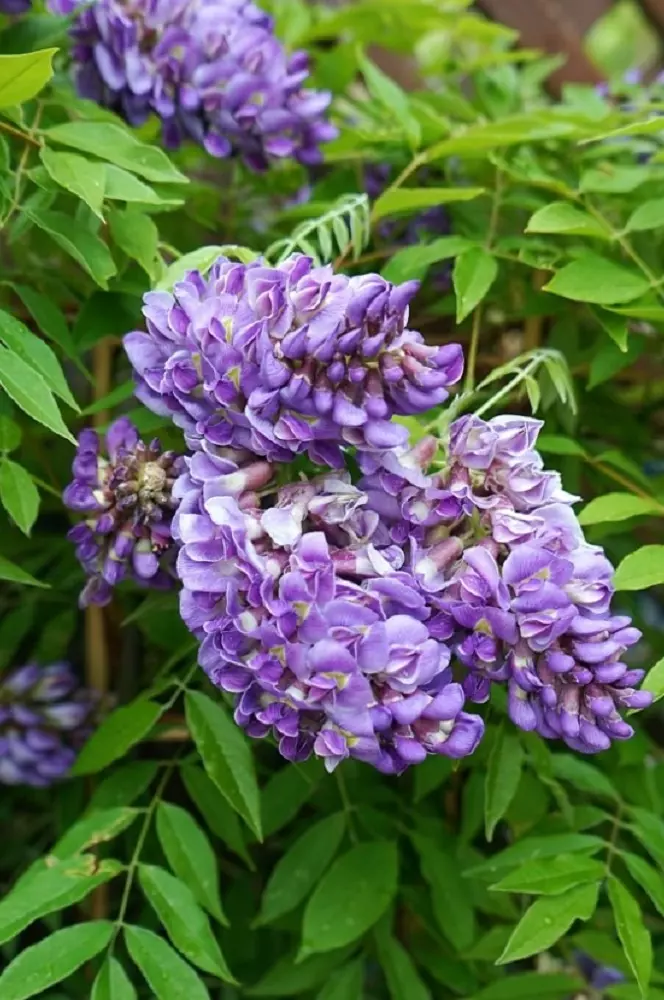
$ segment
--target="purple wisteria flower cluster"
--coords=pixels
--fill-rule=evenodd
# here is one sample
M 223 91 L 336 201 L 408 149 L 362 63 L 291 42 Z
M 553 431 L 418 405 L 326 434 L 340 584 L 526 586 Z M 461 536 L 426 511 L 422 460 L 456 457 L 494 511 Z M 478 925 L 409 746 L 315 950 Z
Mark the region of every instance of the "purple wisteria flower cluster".
M 0 784 L 45 787 L 64 777 L 74 763 L 78 751 L 94 729 L 99 711 L 99 699 L 95 694 L 81 687 L 70 666 L 65 663 L 55 663 L 46 667 L 29 664 L 16 669 L 0 679 Z
M 325 118 L 331 95 L 304 87 L 309 74 L 307 53 L 301 50 L 288 55 L 274 33 L 273 19 L 249 0 L 104 0 L 85 5 L 75 0 L 52 0 L 52 8 L 60 13 L 76 12 L 71 30 L 73 41 L 72 55 L 80 94 L 120 113 L 132 126 L 142 125 L 152 113 L 160 117 L 166 148 L 177 148 L 184 139 L 192 139 L 216 157 L 240 156 L 253 170 L 265 170 L 271 159 L 293 158 L 307 167 L 321 161 L 320 144 L 334 138 L 337 131 Z
M 258 261 L 246 265 L 219 258 L 206 278 L 193 271 L 170 292 L 151 292 L 145 298 L 146 333 L 134 332 L 125 337 L 125 347 L 139 378 L 136 396 L 155 412 L 169 416 L 185 431 L 190 448 L 204 440 L 214 446 L 240 448 L 278 463 L 291 461 L 295 455 L 306 454 L 317 464 L 343 469 L 345 448 L 388 449 L 405 444 L 408 430 L 390 419 L 395 415 L 418 414 L 443 402 L 462 372 L 463 361 L 460 346 L 428 347 L 420 334 L 407 329 L 408 304 L 417 288 L 415 281 L 396 286 L 373 274 L 351 277 L 334 273 L 331 267 L 313 267 L 310 258 L 295 254 L 279 267 L 269 267 Z
M 437 440 L 426 437 L 413 446 L 395 416 L 419 414 L 442 403 L 463 371 L 460 346 L 430 347 L 406 323 L 415 283 L 395 287 L 375 274 L 349 278 L 296 255 L 277 267 L 217 260 L 207 277 L 192 271 L 170 292 L 149 293 L 145 300 L 146 331 L 128 334 L 124 343 L 137 375 L 137 395 L 151 410 L 174 419 L 192 452 L 171 494 L 179 506 L 172 522 L 183 620 L 200 641 L 199 661 L 214 684 L 236 696 L 235 720 L 255 738 L 273 734 L 285 758 L 300 761 L 314 753 L 331 769 L 347 756 L 366 761 L 385 773 L 398 773 L 434 752 L 458 758 L 474 751 L 483 734 L 483 720 L 467 711 L 467 704 L 485 702 L 496 683 L 507 686 L 510 716 L 517 726 L 591 754 L 633 734 L 620 711 L 649 705 L 651 695 L 635 690 L 643 674 L 626 666 L 622 655 L 640 637 L 627 618 L 610 613 L 612 568 L 600 549 L 587 543 L 556 473 L 545 470 L 535 446 L 541 422 L 523 417 L 462 418 L 452 423 L 442 469 Z M 360 476 L 354 482 L 346 468 L 351 454 Z M 299 479 L 284 465 L 298 458 Z
M 174 554 L 170 526 L 176 503 L 171 494 L 175 480 L 184 468 L 183 459 L 170 451 L 162 451 L 158 439 L 146 444 L 139 439 L 138 431 L 125 416 L 111 423 L 106 435 L 107 458 L 101 452 L 101 442 L 96 432 L 88 429 L 81 432 L 72 470 L 74 478 L 64 491 L 63 500 L 69 509 L 86 517 L 69 531 L 68 537 L 76 546 L 76 554 L 89 579 L 80 597 L 80 606 L 108 604 L 114 586 L 128 576 L 153 587 L 169 587 L 173 581 L 172 567 Z

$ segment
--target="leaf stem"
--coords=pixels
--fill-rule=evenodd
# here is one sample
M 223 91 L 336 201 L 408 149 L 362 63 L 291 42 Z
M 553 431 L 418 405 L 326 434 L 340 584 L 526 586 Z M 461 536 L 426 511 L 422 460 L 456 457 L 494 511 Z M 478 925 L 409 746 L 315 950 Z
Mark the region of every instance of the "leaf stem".
M 4 131 L 12 136 L 36 147 L 41 149 L 42 143 L 32 135 L 13 126 L 4 120 L 0 119 L 0 130 Z

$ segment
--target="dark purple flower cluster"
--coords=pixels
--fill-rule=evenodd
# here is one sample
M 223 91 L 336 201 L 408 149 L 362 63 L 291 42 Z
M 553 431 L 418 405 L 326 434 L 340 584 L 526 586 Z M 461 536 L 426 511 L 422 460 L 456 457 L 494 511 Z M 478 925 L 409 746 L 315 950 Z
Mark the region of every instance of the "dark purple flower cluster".
M 91 692 L 81 688 L 69 665 L 65 663 L 56 663 L 44 668 L 31 664 L 16 669 L 0 679 L 0 784 L 11 785 L 48 786 L 64 776 L 74 763 L 77 753 L 94 728 L 99 707 L 98 698 Z
M 428 347 L 420 334 L 407 329 L 408 304 L 418 286 L 414 281 L 396 287 L 374 273 L 350 278 L 333 272 L 330 267 L 314 267 L 308 257 L 294 255 L 278 267 L 269 267 L 258 261 L 245 265 L 219 258 L 206 278 L 192 270 L 172 291 L 147 294 L 144 309 L 148 333 L 134 332 L 124 338 L 125 347 L 138 376 L 137 395 L 151 410 L 171 418 L 186 431 L 191 448 L 202 439 L 215 446 L 241 448 L 272 461 L 287 461 L 305 452 L 318 464 L 343 468 L 343 448 L 387 449 L 406 443 L 407 430 L 390 419 L 394 416 L 420 413 L 446 400 L 449 387 L 461 377 L 463 362 L 460 346 Z
M 254 738 L 273 733 L 285 758 L 301 762 L 313 753 L 325 759 L 329 770 L 349 755 L 369 763 L 385 773 L 399 773 L 431 752 L 459 758 L 473 752 L 483 733 L 483 720 L 464 712 L 465 691 L 451 676 L 449 648 L 431 633 L 427 600 L 405 567 L 403 548 L 392 543 L 378 516 L 345 471 L 273 489 L 273 505 L 262 509 L 255 490 L 265 491 L 273 469 L 263 460 L 240 465 L 248 456 L 226 450 L 223 454 L 201 451 L 188 460 L 189 469 L 176 486 L 182 500 L 172 528 L 179 541 L 178 572 L 183 584 L 180 610 L 187 625 L 201 640 L 199 660 L 213 683 L 237 696 L 236 719 Z
M 239 155 L 254 170 L 264 170 L 271 159 L 293 158 L 307 166 L 321 161 L 319 144 L 335 137 L 337 131 L 324 117 L 331 95 L 303 88 L 309 72 L 307 54 L 301 50 L 288 55 L 274 33 L 272 19 L 250 0 L 202 0 L 193 4 L 183 0 L 97 0 L 88 6 L 67 0 L 52 0 L 61 12 L 77 8 L 72 30 L 74 45 L 72 51 L 80 94 L 119 112 L 131 125 L 141 125 L 153 112 L 162 120 L 164 143 L 174 149 L 187 137 L 203 145 L 210 154 L 220 157 Z
M 74 478 L 63 493 L 64 504 L 74 512 L 85 515 L 85 519 L 70 530 L 68 538 L 76 544 L 76 553 L 89 579 L 80 597 L 80 605 L 105 604 L 110 600 L 113 586 L 130 575 L 139 582 L 154 587 L 167 587 L 172 581 L 173 549 L 171 535 L 171 522 L 176 503 L 171 494 L 173 483 L 184 467 L 182 458 L 169 451 L 162 452 L 157 439 L 146 445 L 139 439 L 138 432 L 128 418 L 119 418 L 109 428 L 106 435 L 107 458 L 102 454 L 100 439 L 94 430 L 84 430 L 79 436 L 79 443 L 72 469 Z
M 500 417 L 488 422 L 469 415 L 452 424 L 447 465 L 443 472 L 416 486 L 381 468 L 359 484 L 380 504 L 381 517 L 395 540 L 408 537 L 412 571 L 435 614 L 430 628 L 450 647 L 467 674 L 462 684 L 468 697 L 477 702 L 487 701 L 492 683 L 507 683 L 510 715 L 515 724 L 550 739 L 559 738 L 578 751 L 592 753 L 609 748 L 612 739 L 628 739 L 634 732 L 621 716 L 621 710 L 647 707 L 653 698 L 648 692 L 634 690 L 643 678 L 643 671 L 630 669 L 621 657 L 641 636 L 627 617 L 610 614 L 612 568 L 600 548 L 587 543 L 557 473 L 546 471 L 534 447 L 541 422 L 523 417 Z

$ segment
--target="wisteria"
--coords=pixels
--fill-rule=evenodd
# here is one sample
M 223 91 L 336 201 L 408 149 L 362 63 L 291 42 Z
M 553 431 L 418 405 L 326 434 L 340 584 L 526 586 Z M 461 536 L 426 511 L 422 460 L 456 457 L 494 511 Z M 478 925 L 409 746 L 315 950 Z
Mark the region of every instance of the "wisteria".
M 239 156 L 254 170 L 264 170 L 272 159 L 292 158 L 306 166 L 320 161 L 320 145 L 336 136 L 336 129 L 325 118 L 331 95 L 304 87 L 309 74 L 307 53 L 299 50 L 288 55 L 274 33 L 272 18 L 249 0 L 203 0 L 194 4 L 183 0 L 99 0 L 87 6 L 64 0 L 54 0 L 61 12 L 76 7 L 72 29 L 74 62 L 79 93 L 118 112 L 132 125 L 142 125 L 152 113 L 161 118 L 164 142 L 168 148 L 176 148 L 186 138 L 202 144 L 208 153 L 218 157 Z
M 113 587 L 129 575 L 142 584 L 154 587 L 167 587 L 173 582 L 172 565 L 174 555 L 171 536 L 171 520 L 176 504 L 171 494 L 173 483 L 183 467 L 182 459 L 169 451 L 162 451 L 158 440 L 146 444 L 139 439 L 138 430 L 123 416 L 110 425 L 106 435 L 107 457 L 103 455 L 99 436 L 92 430 L 81 431 L 72 470 L 74 478 L 64 491 L 63 498 L 67 508 L 86 517 L 70 530 L 68 537 L 76 546 L 76 554 L 89 579 L 80 597 L 80 605 L 105 604 L 110 600 Z
M 652 696 L 635 689 L 644 674 L 627 666 L 621 657 L 640 637 L 627 617 L 611 613 L 612 568 L 600 548 L 587 543 L 557 473 L 546 470 L 535 448 L 540 421 L 504 415 L 487 422 L 469 414 L 452 423 L 441 469 L 438 440 L 426 436 L 413 447 L 395 415 L 416 415 L 443 403 L 463 368 L 459 346 L 429 347 L 406 324 L 415 282 L 396 287 L 374 274 L 348 278 L 296 255 L 279 267 L 218 260 L 206 278 L 192 271 L 170 292 L 149 293 L 145 300 L 146 332 L 129 333 L 124 344 L 138 376 L 138 398 L 182 428 L 192 453 L 172 492 L 179 506 L 173 522 L 183 620 L 200 640 L 200 662 L 214 684 L 236 696 L 236 721 L 255 738 L 273 734 L 284 756 L 294 761 L 318 754 L 331 769 L 349 755 L 396 774 L 432 753 L 461 757 L 474 751 L 484 731 L 481 717 L 466 711 L 467 702 L 485 703 L 495 683 L 507 686 L 510 717 L 516 725 L 590 754 L 633 734 L 621 711 L 647 706 Z M 284 484 L 279 465 L 299 454 L 333 470 Z M 353 484 L 345 464 L 353 452 L 362 477 Z
M 314 267 L 308 257 L 294 255 L 277 268 L 258 261 L 245 265 L 220 258 L 205 278 L 193 271 L 170 292 L 148 293 L 144 309 L 147 331 L 128 334 L 123 342 L 138 376 L 137 397 L 157 413 L 168 415 L 185 430 L 191 447 L 202 439 L 214 445 L 244 448 L 271 461 L 289 462 L 294 455 L 306 453 L 317 464 L 343 468 L 343 448 L 386 449 L 405 443 L 408 431 L 390 417 L 420 413 L 443 402 L 462 372 L 462 352 L 458 345 L 432 347 L 425 344 L 422 335 L 407 328 L 409 302 L 418 287 L 415 281 L 396 286 L 373 274 L 351 277 L 333 273 L 332 267 Z
M 78 751 L 94 729 L 100 705 L 98 696 L 81 687 L 68 663 L 55 663 L 44 668 L 32 663 L 13 670 L 0 679 L 0 784 L 45 787 L 64 777 L 73 765 Z

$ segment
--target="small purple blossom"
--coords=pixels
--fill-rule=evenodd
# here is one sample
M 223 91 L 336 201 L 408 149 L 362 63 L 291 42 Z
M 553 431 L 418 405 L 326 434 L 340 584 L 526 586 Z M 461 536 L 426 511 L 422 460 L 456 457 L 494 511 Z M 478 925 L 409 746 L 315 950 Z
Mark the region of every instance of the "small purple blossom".
M 172 561 L 171 519 L 176 502 L 171 495 L 173 483 L 183 467 L 182 459 L 169 451 L 163 452 L 157 439 L 147 445 L 140 441 L 136 427 L 124 416 L 111 424 L 106 435 L 107 458 L 102 454 L 101 441 L 94 430 L 83 430 L 79 436 L 78 449 L 72 467 L 74 478 L 64 491 L 63 500 L 69 509 L 86 517 L 69 531 L 68 537 L 76 546 L 76 554 L 89 579 L 80 597 L 81 606 L 109 603 L 114 585 L 130 575 L 142 585 L 157 587 L 169 586 L 172 578 L 169 565 Z
M 46 667 L 30 664 L 11 671 L 0 679 L 0 784 L 42 787 L 50 785 L 65 776 L 74 763 L 78 751 L 94 729 L 99 708 L 98 698 L 91 692 L 81 688 L 70 666 L 65 663 L 56 663 Z
M 343 447 L 386 451 L 406 442 L 407 430 L 390 419 L 395 414 L 416 414 L 445 401 L 449 387 L 461 377 L 463 360 L 459 345 L 428 347 L 420 334 L 407 328 L 409 302 L 417 288 L 415 281 L 396 286 L 373 274 L 351 277 L 334 273 L 331 267 L 314 267 L 308 257 L 295 255 L 276 268 L 257 261 L 246 265 L 219 258 L 206 278 L 194 270 L 170 292 L 153 292 L 144 296 L 147 333 L 133 332 L 125 337 L 124 345 L 138 377 L 137 395 L 151 410 L 171 417 L 187 433 L 190 446 L 198 447 L 202 438 L 212 445 L 245 449 L 273 461 L 290 461 L 294 455 L 306 453 L 318 464 L 343 468 Z
M 302 50 L 288 55 L 274 33 L 273 20 L 250 0 L 204 0 L 193 4 L 180 0 L 99 0 L 78 10 L 71 30 L 79 93 L 121 114 L 132 125 L 142 125 L 153 112 L 161 119 L 165 145 L 176 149 L 184 139 L 194 139 L 215 157 L 238 155 L 254 170 L 264 170 L 272 159 L 293 158 L 307 167 L 321 161 L 319 144 L 335 137 L 337 131 L 324 117 L 331 95 L 303 87 L 308 75 L 308 55 Z M 60 6 L 78 6 L 70 0 L 54 0 Z

